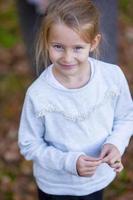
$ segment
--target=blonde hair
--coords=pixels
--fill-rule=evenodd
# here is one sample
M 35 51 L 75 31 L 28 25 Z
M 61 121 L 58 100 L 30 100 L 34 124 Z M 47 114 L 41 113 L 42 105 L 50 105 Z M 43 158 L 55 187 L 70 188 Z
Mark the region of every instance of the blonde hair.
M 40 66 L 45 68 L 50 64 L 50 60 L 48 54 L 48 37 L 50 29 L 53 24 L 63 23 L 81 35 L 82 38 L 88 43 L 92 41 L 99 32 L 99 13 L 97 9 L 92 3 L 90 0 L 50 0 L 49 6 L 47 7 L 44 18 L 43 18 L 36 46 L 36 63 L 38 71 L 39 71 Z

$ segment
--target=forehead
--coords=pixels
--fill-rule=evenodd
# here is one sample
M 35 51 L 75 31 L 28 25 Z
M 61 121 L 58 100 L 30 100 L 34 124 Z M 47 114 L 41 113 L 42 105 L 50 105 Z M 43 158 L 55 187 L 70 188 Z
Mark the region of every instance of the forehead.
M 80 44 L 87 44 L 80 36 L 79 34 L 72 29 L 65 25 L 66 24 L 60 23 L 59 24 L 55 24 L 51 26 L 49 33 L 48 41 L 51 42 L 55 42 L 67 45 L 69 44 L 73 45 Z

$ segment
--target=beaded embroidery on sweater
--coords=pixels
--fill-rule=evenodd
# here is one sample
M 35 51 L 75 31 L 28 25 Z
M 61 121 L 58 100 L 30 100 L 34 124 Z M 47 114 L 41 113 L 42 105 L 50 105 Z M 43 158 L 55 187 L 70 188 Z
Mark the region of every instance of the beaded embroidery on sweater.
M 106 103 L 110 98 L 113 99 L 113 98 L 118 96 L 119 94 L 119 92 L 114 90 L 110 91 L 109 91 L 105 93 L 104 98 L 102 102 L 94 106 L 89 108 L 89 110 L 83 113 L 84 112 L 71 112 L 71 113 L 66 111 L 66 112 L 62 110 L 55 105 L 51 103 L 43 106 L 45 107 L 38 113 L 38 117 L 42 117 L 46 115 L 48 113 L 54 112 L 62 114 L 65 118 L 66 119 L 74 122 L 79 121 L 83 121 L 87 119 L 91 114 L 93 112 L 99 108 L 100 107 L 106 104 Z

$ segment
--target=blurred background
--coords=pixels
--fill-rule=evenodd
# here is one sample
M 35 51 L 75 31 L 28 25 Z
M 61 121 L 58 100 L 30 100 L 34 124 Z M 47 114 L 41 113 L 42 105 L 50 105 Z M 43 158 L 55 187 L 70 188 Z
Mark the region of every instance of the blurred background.
M 20 115 L 25 92 L 27 88 L 35 78 L 26 54 L 25 48 L 22 39 L 16 8 L 15 1 L 9 0 L 0 0 L 0 200 L 36 200 L 36 188 L 32 173 L 31 162 L 26 161 L 20 156 L 17 144 L 17 134 Z M 131 92 L 133 96 L 133 0 L 119 0 L 119 19 L 118 23 L 119 29 L 119 35 L 118 39 L 119 49 L 119 59 L 118 63 L 124 72 L 128 80 Z M 132 138 L 130 144 L 123 157 L 123 161 L 125 168 L 121 174 L 116 179 L 107 189 L 105 193 L 105 200 L 133 200 L 133 140 Z

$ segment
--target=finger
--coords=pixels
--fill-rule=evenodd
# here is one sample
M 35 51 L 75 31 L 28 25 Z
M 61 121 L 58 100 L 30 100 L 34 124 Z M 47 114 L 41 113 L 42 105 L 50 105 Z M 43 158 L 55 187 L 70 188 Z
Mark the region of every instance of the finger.
M 102 160 L 98 160 L 100 161 L 85 161 L 85 164 L 84 162 L 85 167 L 90 168 L 91 167 L 95 167 L 99 166 L 102 162 Z
M 120 158 L 116 157 L 114 158 L 112 158 L 110 159 L 108 164 L 111 165 L 118 164 L 116 163 L 120 164 L 121 162 L 121 158 L 119 157 Z
M 108 155 L 109 151 L 107 147 L 105 147 L 107 146 L 103 147 L 102 152 L 101 150 L 100 158 L 103 158 Z
M 100 157 L 96 158 L 98 157 L 85 156 L 84 159 L 87 161 L 98 161 L 102 159 Z
M 91 172 L 95 171 L 97 167 L 89 167 L 87 168 L 88 167 L 84 168 L 84 172 L 87 172 L 85 173 L 90 172 Z
M 118 168 L 121 166 L 121 163 L 113 163 L 115 164 L 110 164 L 110 167 L 117 169 Z
M 88 167 L 80 168 L 78 171 L 79 176 L 80 175 L 84 175 L 82 176 L 86 175 L 90 175 L 93 174 L 96 170 L 97 167 L 96 166 L 94 167 L 89 167 L 91 166 Z
M 103 158 L 103 162 L 107 162 L 109 164 L 114 164 L 116 160 L 117 162 L 117 160 L 120 161 L 121 160 L 120 156 L 116 155 L 115 156 L 113 152 L 109 153 L 106 157 Z
M 90 177 L 94 175 L 95 173 L 95 169 L 94 171 L 90 171 L 84 172 L 81 174 L 81 176 L 86 177 Z
M 124 168 L 122 163 L 121 162 L 121 161 L 117 162 L 113 163 L 115 164 L 110 165 L 110 167 L 114 168 L 114 171 L 118 173 L 122 171 L 123 169 Z
M 108 155 L 104 157 L 102 161 L 104 163 L 109 163 L 109 162 L 111 158 L 111 157 L 112 156 Z
M 120 164 L 121 163 L 121 159 L 119 157 L 119 160 L 116 156 L 116 158 L 110 158 L 108 162 L 109 165 Z
M 121 156 L 112 154 L 110 154 L 110 158 L 108 162 L 108 164 L 112 165 L 116 163 L 121 163 Z
M 85 169 L 87 170 L 81 170 L 78 172 L 79 176 L 92 176 L 95 172 L 95 170 L 89 170 Z
M 119 173 L 124 169 L 123 165 L 122 165 L 117 168 L 113 170 L 117 173 Z

